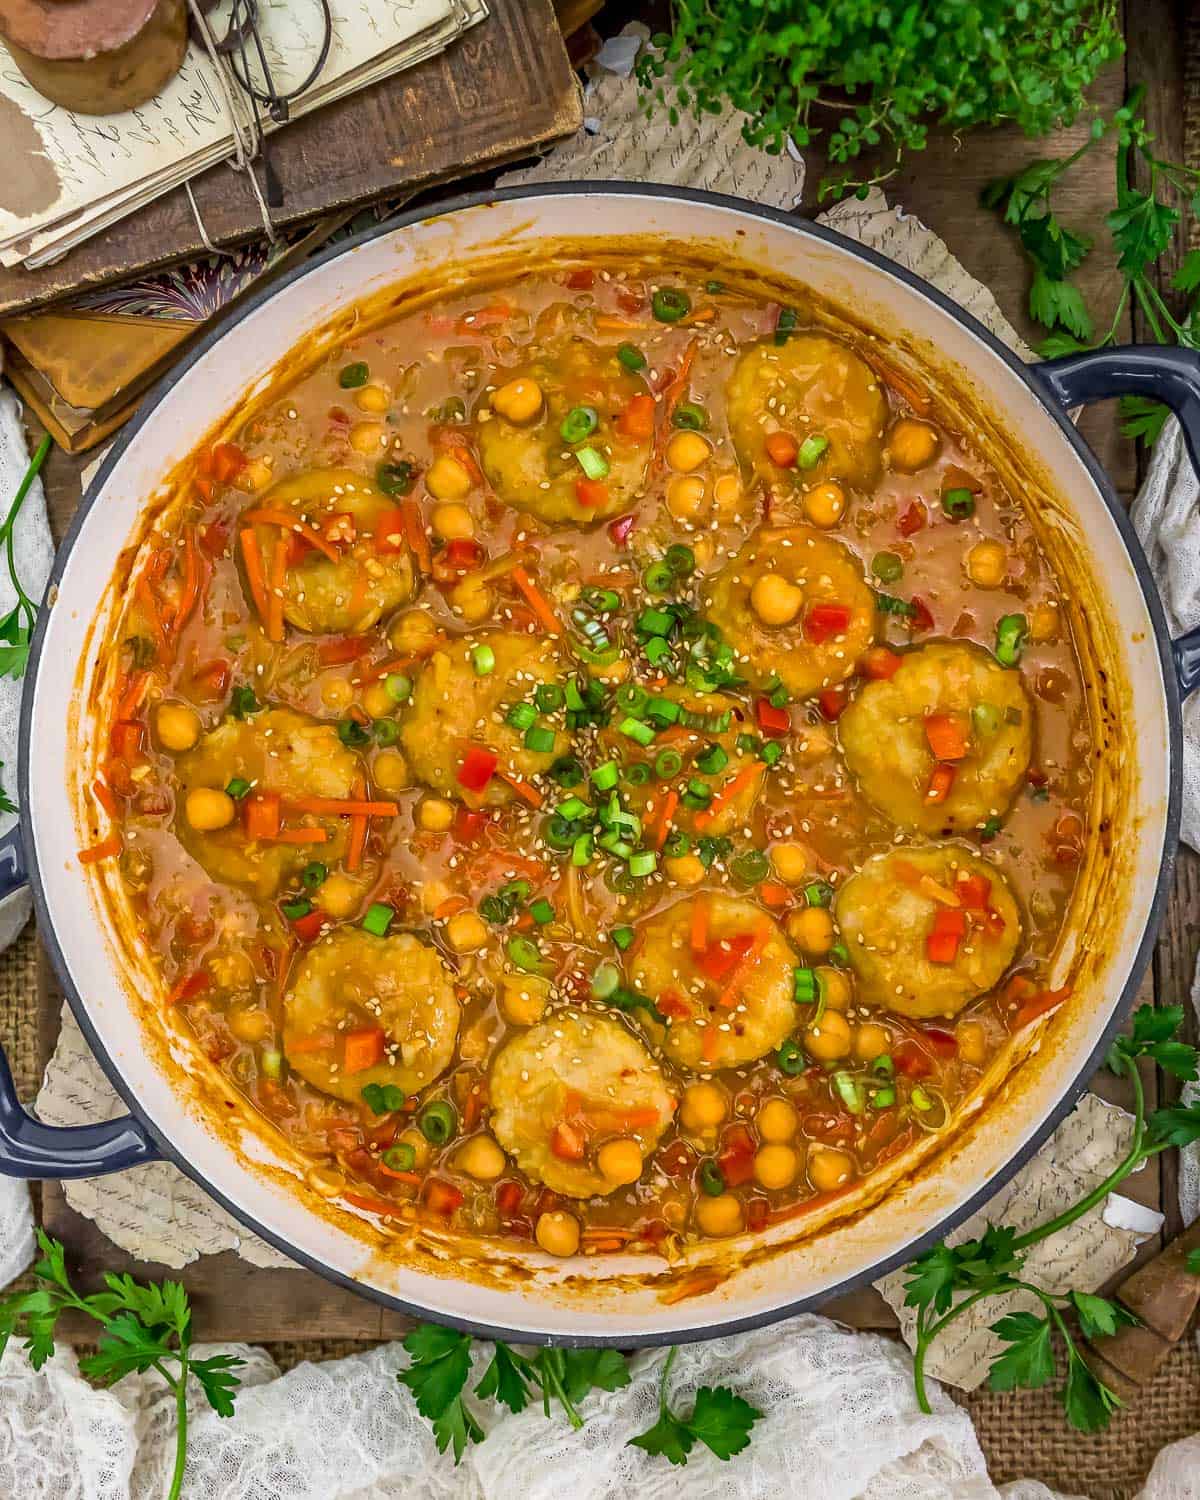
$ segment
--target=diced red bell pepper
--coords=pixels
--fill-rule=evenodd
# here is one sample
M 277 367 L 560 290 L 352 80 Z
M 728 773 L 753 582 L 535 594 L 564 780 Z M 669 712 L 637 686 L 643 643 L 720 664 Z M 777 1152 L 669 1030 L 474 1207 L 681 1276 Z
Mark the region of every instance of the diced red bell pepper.
M 792 724 L 790 713 L 786 708 L 775 707 L 766 697 L 760 697 L 755 700 L 755 716 L 760 729 L 766 736 L 781 737 L 791 732 Z
M 910 601 L 915 610 L 915 614 L 909 618 L 912 630 L 925 631 L 933 629 L 935 623 L 934 618 L 927 604 L 919 596 L 913 595 Z
M 765 450 L 772 463 L 781 468 L 791 468 L 796 465 L 799 452 L 799 443 L 791 433 L 780 430 L 767 435 L 764 441 Z
M 573 1162 L 583 1160 L 586 1153 L 586 1139 L 582 1130 L 566 1121 L 560 1121 L 555 1126 L 551 1135 L 550 1146 L 552 1154 L 561 1160 Z
M 229 542 L 229 528 L 224 522 L 209 522 L 200 527 L 199 538 L 201 549 L 210 557 L 214 559 L 221 556 L 226 552 Z
M 524 1189 L 518 1182 L 507 1180 L 498 1185 L 495 1195 L 495 1202 L 497 1211 L 502 1218 L 509 1218 L 516 1214 L 522 1205 L 524 1197 Z
M 924 721 L 925 735 L 935 759 L 941 762 L 949 762 L 964 758 L 969 747 L 961 718 L 952 714 L 928 714 Z
M 911 536 L 924 527 L 927 521 L 927 509 L 920 500 L 914 500 L 901 514 L 897 521 L 897 530 L 904 536 Z
M 480 746 L 472 745 L 468 748 L 462 763 L 459 767 L 456 776 L 459 785 L 469 791 L 480 792 L 485 788 L 495 772 L 498 762 L 497 754 Z
M 343 1067 L 344 1074 L 355 1074 L 376 1066 L 383 1060 L 385 1049 L 385 1034 L 382 1027 L 360 1029 L 346 1033 Z
M 820 711 L 824 718 L 829 721 L 835 721 L 847 706 L 848 700 L 848 694 L 843 687 L 822 690 L 818 695 L 817 701 Z
M 398 508 L 389 508 L 381 513 L 376 520 L 374 531 L 375 552 L 383 554 L 394 554 L 402 552 L 406 548 L 404 513 Z
M 657 1001 L 657 1007 L 661 1014 L 671 1018 L 680 1019 L 690 1019 L 693 1011 L 683 996 L 676 989 L 668 989 L 660 994 Z
M 945 801 L 949 794 L 956 776 L 956 766 L 948 763 L 938 763 L 931 773 L 925 797 L 926 803 L 937 804 Z
M 754 934 L 744 933 L 710 942 L 704 950 L 696 956 L 697 965 L 707 977 L 716 981 L 722 980 L 736 968 L 750 950 L 754 942 Z
M 820 644 L 846 631 L 852 620 L 852 609 L 847 605 L 839 603 L 821 602 L 813 605 L 808 611 L 804 619 L 804 634 L 813 643 Z
M 753 1137 L 746 1125 L 734 1124 L 727 1128 L 722 1139 L 722 1148 L 718 1156 L 718 1162 L 727 1186 L 737 1187 L 753 1179 L 756 1146 Z
M 323 642 L 318 648 L 317 657 L 323 665 L 334 665 L 345 664 L 358 659 L 372 650 L 373 640 L 369 636 L 346 636 Z
M 215 659 L 206 663 L 197 665 L 193 670 L 191 676 L 193 693 L 198 697 L 206 699 L 215 699 L 223 697 L 228 688 L 231 672 L 231 663 L 222 659 Z
M 986 911 L 990 903 L 991 881 L 987 876 L 977 874 L 959 877 L 955 883 L 954 889 L 963 907 L 968 910 Z
M 130 763 L 139 757 L 142 751 L 144 736 L 144 726 L 134 721 L 119 720 L 114 723 L 110 732 L 110 751 L 113 757 Z
M 448 1216 L 454 1212 L 464 1201 L 464 1193 L 452 1184 L 438 1178 L 429 1178 L 426 1183 L 424 1193 L 426 1206 L 433 1211 Z
M 244 812 L 246 834 L 249 839 L 271 839 L 279 833 L 281 824 L 281 799 L 278 793 L 254 792 L 246 798 Z
M 955 961 L 961 941 L 966 929 L 966 916 L 961 908 L 939 907 L 935 913 L 932 931 L 927 935 L 925 947 L 928 960 L 932 963 L 949 964 Z
M 321 534 L 332 545 L 336 547 L 351 545 L 357 538 L 357 526 L 354 516 L 347 512 L 340 512 L 327 516 L 321 527 Z
M 193 999 L 210 985 L 209 977 L 204 970 L 197 970 L 176 983 L 165 998 L 165 1005 L 183 1004 Z
M 455 841 L 461 844 L 474 843 L 481 837 L 490 820 L 486 814 L 460 806 L 456 812 L 453 830 Z
M 246 455 L 233 443 L 219 443 L 212 449 L 211 462 L 211 474 L 219 482 L 228 483 L 240 473 L 247 463 Z
M 929 1076 L 933 1070 L 932 1062 L 926 1053 L 913 1041 L 905 1040 L 893 1048 L 892 1054 L 897 1070 L 906 1077 L 917 1079 Z
M 471 538 L 454 538 L 435 555 L 431 569 L 434 579 L 439 583 L 455 583 L 465 574 L 479 567 L 486 557 L 486 553 L 480 544 Z
M 564 284 L 570 289 L 589 289 L 593 286 L 595 278 L 595 271 L 590 268 L 578 268 L 567 273 Z
M 625 407 L 617 416 L 614 423 L 616 430 L 626 437 L 637 440 L 647 440 L 653 436 L 655 423 L 655 398 L 648 394 L 639 394 L 632 397 Z
M 607 502 L 609 495 L 608 486 L 602 481 L 581 477 L 575 481 L 575 492 L 578 503 L 582 506 L 593 508 L 601 506 Z
M 747 1229 L 753 1232 L 758 1232 L 765 1228 L 770 1219 L 770 1203 L 765 1197 L 754 1195 L 747 1200 L 745 1206 L 745 1218 Z
M 609 537 L 615 545 L 622 546 L 627 545 L 629 538 L 636 523 L 636 516 L 631 513 L 616 518 L 609 525 L 607 529 Z
M 327 915 L 318 909 L 314 910 L 301 917 L 294 919 L 291 923 L 292 930 L 299 941 L 305 944 L 313 942 L 320 933 L 328 921 Z
M 958 1042 L 954 1034 L 940 1028 L 927 1026 L 921 1028 L 923 1036 L 937 1055 L 948 1058 L 955 1056 L 958 1050 Z
M 871 680 L 889 680 L 903 664 L 903 657 L 884 646 L 876 646 L 867 651 L 860 662 L 860 673 Z

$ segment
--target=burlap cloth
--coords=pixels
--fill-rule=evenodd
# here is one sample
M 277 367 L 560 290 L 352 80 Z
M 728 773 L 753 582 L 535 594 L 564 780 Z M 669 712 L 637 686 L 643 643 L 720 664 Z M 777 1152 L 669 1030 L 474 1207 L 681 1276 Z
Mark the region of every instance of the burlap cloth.
M 1107 1432 L 1083 1437 L 1066 1426 L 1056 1386 L 1039 1391 L 951 1393 L 970 1411 L 995 1484 L 1023 1477 L 1035 1478 L 1064 1493 L 1086 1494 L 1092 1500 L 1127 1500 L 1141 1486 L 1158 1451 L 1169 1442 L 1200 1430 L 1200 1355 L 1193 1335 L 1177 1348 L 1149 1387 L 1115 1419 Z M 0 958 L 0 1035 L 22 1099 L 33 1099 L 40 1079 L 38 1028 L 38 947 L 32 925 Z M 1184 106 L 1188 160 L 1200 159 L 1200 18 L 1193 17 L 1188 36 Z M 340 1358 L 370 1345 L 331 1339 L 274 1343 L 265 1347 L 282 1370 L 304 1361 Z M 1200 244 L 1200 228 L 1192 222 L 1193 243 Z

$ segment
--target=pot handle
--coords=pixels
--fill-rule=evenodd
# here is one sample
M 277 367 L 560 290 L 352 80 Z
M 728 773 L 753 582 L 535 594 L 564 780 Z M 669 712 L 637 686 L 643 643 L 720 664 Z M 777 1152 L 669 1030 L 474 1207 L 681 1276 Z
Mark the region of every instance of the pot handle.
M 142 1124 L 131 1115 L 95 1123 L 70 1127 L 47 1126 L 28 1113 L 19 1102 L 8 1061 L 0 1047 L 0 1175 L 19 1178 L 68 1179 L 99 1176 L 159 1158 L 160 1153 Z M 0 901 L 28 884 L 19 823 L 0 842 Z
M 1157 345 L 1134 345 L 1081 352 L 1028 367 L 1031 375 L 1049 396 L 1068 409 L 1123 395 L 1140 395 L 1166 404 L 1179 421 L 1193 469 L 1200 480 L 1200 354 L 1188 349 Z M 1200 626 L 1172 640 L 1172 654 L 1181 695 L 1185 697 L 1200 685 Z

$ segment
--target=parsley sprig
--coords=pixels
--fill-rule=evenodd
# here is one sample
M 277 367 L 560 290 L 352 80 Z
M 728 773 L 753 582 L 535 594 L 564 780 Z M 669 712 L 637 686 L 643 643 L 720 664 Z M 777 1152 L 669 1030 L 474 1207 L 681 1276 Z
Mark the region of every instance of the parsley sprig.
M 921 1410 L 930 1412 L 925 1382 L 926 1355 L 936 1339 L 971 1307 L 992 1296 L 1023 1290 L 1038 1300 L 1043 1312 L 1013 1311 L 990 1326 L 1007 1347 L 992 1363 L 989 1382 L 993 1391 L 1043 1387 L 1057 1374 L 1056 1337 L 1066 1352 L 1066 1381 L 1061 1395 L 1069 1423 L 1086 1433 L 1106 1427 L 1121 1401 L 1087 1366 L 1076 1343 L 1070 1317 L 1088 1339 L 1138 1320 L 1118 1303 L 1086 1292 L 1052 1293 L 1022 1276 L 1028 1249 L 1081 1218 L 1149 1159 L 1167 1149 L 1200 1140 L 1200 1102 L 1161 1108 L 1147 1115 L 1138 1059 L 1150 1059 L 1182 1081 L 1195 1081 L 1200 1074 L 1200 1054 L 1176 1037 L 1184 1015 L 1181 1005 L 1159 1009 L 1146 1005 L 1135 1011 L 1130 1034 L 1118 1037 L 1108 1052 L 1107 1065 L 1118 1076 L 1128 1076 L 1134 1093 L 1134 1128 L 1126 1155 L 1101 1183 L 1059 1215 L 1024 1232 L 989 1223 L 982 1236 L 951 1247 L 942 1242 L 909 1265 L 905 1304 L 917 1309 L 914 1379 Z
M 480 1400 L 492 1400 L 516 1414 L 539 1396 L 547 1419 L 559 1408 L 574 1430 L 584 1425 L 579 1408 L 592 1390 L 617 1391 L 630 1382 L 627 1360 L 618 1350 L 543 1348 L 534 1355 L 524 1354 L 505 1342 L 496 1342 L 491 1359 L 471 1393 Z M 457 1465 L 469 1443 L 483 1442 L 486 1433 L 476 1409 L 466 1400 L 472 1369 L 471 1335 L 432 1324 L 421 1324 L 402 1340 L 412 1364 L 396 1378 L 412 1392 L 420 1414 L 430 1421 L 439 1452 L 450 1449 Z M 673 1348 L 668 1355 L 661 1375 L 659 1418 L 652 1427 L 629 1441 L 649 1454 L 665 1456 L 672 1464 L 683 1464 L 697 1440 L 721 1459 L 728 1459 L 748 1446 L 751 1427 L 762 1414 L 726 1387 L 698 1389 L 691 1418 L 681 1418 L 669 1407 L 666 1388 L 677 1351 Z
M 1115 341 L 1122 316 L 1131 300 L 1137 305 L 1154 340 L 1200 349 L 1200 299 L 1194 298 L 1178 320 L 1161 294 L 1152 275 L 1154 264 L 1168 247 L 1185 204 L 1193 215 L 1200 215 L 1200 170 L 1161 160 L 1139 110 L 1146 89 L 1139 85 L 1109 121 L 1096 117 L 1088 141 L 1067 157 L 1034 162 L 1012 177 L 993 182 L 984 190 L 983 203 L 1001 212 L 1005 222 L 1014 227 L 1034 272 L 1029 293 L 1029 315 L 1049 332 L 1038 349 L 1046 358 L 1103 347 Z M 1052 195 L 1078 161 L 1114 131 L 1117 144 L 1115 160 L 1115 204 L 1105 219 L 1121 276 L 1121 288 L 1102 333 L 1097 337 L 1095 320 L 1072 276 L 1093 249 L 1092 239 L 1075 233 L 1054 214 Z M 1136 395 L 1122 399 L 1123 433 L 1153 442 L 1169 414 L 1163 404 Z M 1200 251 L 1191 250 L 1171 283 L 1174 290 L 1190 298 L 1200 290 Z M 1133 180 L 1139 164 L 1148 184 L 1144 190 Z
M 105 1385 L 134 1372 L 158 1371 L 176 1400 L 177 1423 L 175 1460 L 167 1500 L 177 1500 L 182 1487 L 187 1455 L 187 1392 L 189 1375 L 197 1379 L 210 1406 L 220 1417 L 232 1416 L 242 1360 L 227 1354 L 198 1359 L 191 1357 L 191 1312 L 186 1292 L 179 1282 L 141 1283 L 126 1275 L 105 1274 L 105 1291 L 82 1297 L 72 1286 L 66 1272 L 64 1246 L 38 1229 L 37 1238 L 43 1257 L 34 1267 L 35 1287 L 0 1300 L 0 1355 L 12 1336 L 23 1337 L 32 1366 L 39 1370 L 53 1354 L 57 1320 L 66 1309 L 75 1309 L 100 1324 L 97 1351 L 79 1360 L 81 1373 Z

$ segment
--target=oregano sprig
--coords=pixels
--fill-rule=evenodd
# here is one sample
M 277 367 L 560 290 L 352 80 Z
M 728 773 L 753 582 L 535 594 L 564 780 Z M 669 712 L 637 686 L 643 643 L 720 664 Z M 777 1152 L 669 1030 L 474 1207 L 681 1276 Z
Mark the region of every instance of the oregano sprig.
M 921 1410 L 931 1411 L 924 1378 L 928 1351 L 940 1335 L 968 1310 L 990 1297 L 1022 1290 L 1037 1300 L 1042 1313 L 1023 1310 L 1010 1313 L 989 1326 L 1007 1346 L 993 1361 L 988 1379 L 992 1390 L 1044 1387 L 1058 1372 L 1057 1345 L 1066 1355 L 1066 1378 L 1062 1398 L 1069 1423 L 1087 1433 L 1107 1426 L 1121 1400 L 1092 1371 L 1082 1357 L 1069 1318 L 1077 1322 L 1085 1338 L 1111 1334 L 1137 1319 L 1117 1302 L 1084 1292 L 1052 1293 L 1022 1275 L 1029 1248 L 1078 1220 L 1148 1160 L 1167 1149 L 1200 1139 L 1200 1102 L 1162 1108 L 1148 1114 L 1137 1060 L 1149 1059 L 1185 1082 L 1200 1077 L 1200 1054 L 1177 1038 L 1184 1014 L 1181 1006 L 1157 1008 L 1147 1005 L 1135 1011 L 1130 1033 L 1117 1038 L 1106 1057 L 1109 1070 L 1130 1080 L 1134 1096 L 1134 1125 L 1127 1153 L 1101 1183 L 1053 1219 L 1020 1233 L 1007 1226 L 988 1224 L 981 1236 L 952 1247 L 941 1242 L 908 1265 L 905 1304 L 917 1309 L 914 1380 Z

